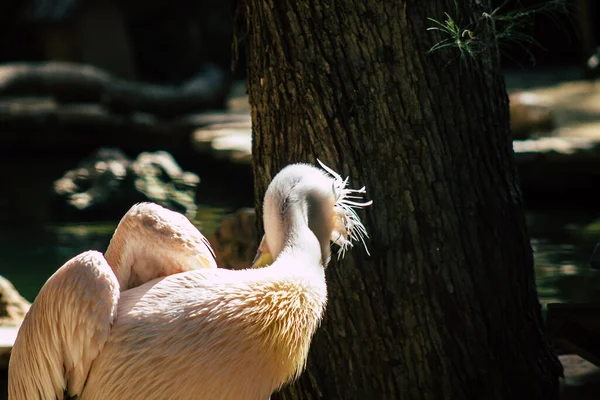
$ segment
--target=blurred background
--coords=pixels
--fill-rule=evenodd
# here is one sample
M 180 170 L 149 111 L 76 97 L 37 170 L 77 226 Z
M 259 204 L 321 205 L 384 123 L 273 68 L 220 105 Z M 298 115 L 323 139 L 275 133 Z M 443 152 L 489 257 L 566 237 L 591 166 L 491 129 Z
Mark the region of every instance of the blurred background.
M 243 51 L 232 71 L 233 3 L 215 0 L 4 0 L 0 5 L 0 148 L 5 149 L 0 163 L 0 271 L 31 302 L 46 278 L 63 262 L 83 249 L 104 249 L 119 218 L 135 201 L 154 201 L 187 214 L 211 237 L 224 217 L 240 208 L 253 206 L 249 109 L 244 82 L 245 70 Z M 600 234 L 600 203 L 594 194 L 600 178 L 600 160 L 597 143 L 600 136 L 600 87 L 595 82 L 600 73 L 600 54 L 596 54 L 600 41 L 600 3 L 589 0 L 549 1 L 497 1 L 496 14 L 511 22 L 498 27 L 507 35 L 500 43 L 511 109 L 516 155 L 528 212 L 542 299 L 546 301 L 586 300 L 599 295 L 597 274 L 586 263 Z M 242 247 L 229 250 L 245 256 L 249 244 L 235 243 Z
M 0 168 L 0 274 L 9 280 L 26 300 L 31 302 L 47 278 L 69 258 L 87 249 L 104 250 L 120 217 L 134 202 L 153 201 L 188 215 L 217 249 L 220 266 L 238 268 L 248 264 L 255 251 L 251 151 L 251 124 L 245 81 L 244 49 L 233 71 L 231 49 L 234 28 L 230 1 L 214 0 L 3 0 L 0 4 Z M 600 300 L 600 273 L 587 265 L 596 241 L 600 238 L 600 202 L 595 193 L 600 182 L 600 66 L 600 3 L 592 0 L 497 1 L 499 15 L 511 16 L 506 37 L 501 44 L 503 67 L 510 99 L 515 152 L 532 240 L 541 302 L 594 301 Z

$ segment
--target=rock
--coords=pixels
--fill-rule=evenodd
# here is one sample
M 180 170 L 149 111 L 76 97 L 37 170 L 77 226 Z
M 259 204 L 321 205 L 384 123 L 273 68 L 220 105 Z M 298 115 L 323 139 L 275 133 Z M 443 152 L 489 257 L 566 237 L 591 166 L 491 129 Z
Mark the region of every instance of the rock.
M 7 368 L 11 350 L 17 335 L 18 329 L 31 305 L 27 300 L 20 295 L 11 282 L 0 275 L 0 373 L 4 373 L 5 369 Z M 6 398 L 0 392 L 0 399 Z M 0 390 L 5 390 L 1 384 Z
M 246 115 L 246 120 L 215 124 L 195 130 L 192 139 L 192 145 L 199 153 L 207 152 L 218 159 L 223 159 L 235 163 L 251 165 L 252 159 L 252 127 L 250 117 Z
M 250 208 L 242 208 L 223 220 L 221 224 L 209 240 L 215 252 L 218 266 L 221 268 L 240 269 L 248 268 L 251 264 L 255 256 L 258 245 L 256 238 L 256 217 L 254 209 Z
M 193 217 L 197 211 L 197 207 L 195 203 L 195 192 L 197 187 L 200 182 L 200 178 L 194 173 L 183 171 L 169 153 L 163 151 L 159 151 L 154 153 L 141 153 L 131 165 L 131 169 L 134 174 L 134 184 L 136 191 L 144 196 L 147 201 L 151 201 L 162 205 L 167 208 L 183 213 L 189 217 Z
M 0 137 L 0 146 L 18 151 L 22 150 L 32 154 L 38 153 L 59 155 L 85 152 L 90 153 L 101 147 L 117 147 L 132 153 L 161 149 L 169 152 L 176 157 L 191 158 L 200 155 L 250 164 L 251 138 L 251 126 L 248 96 L 243 92 L 246 84 L 242 81 L 233 82 L 226 110 L 214 110 L 176 116 L 172 113 L 173 107 L 181 109 L 193 103 L 187 103 L 188 97 L 184 96 L 185 88 L 199 85 L 198 79 L 193 79 L 182 85 L 182 99 L 164 108 L 153 96 L 154 89 L 142 91 L 147 100 L 130 102 L 127 96 L 128 89 L 109 100 L 105 96 L 102 104 L 92 101 L 71 103 L 57 101 L 51 97 L 16 97 L 2 96 L 2 66 L 0 66 L 0 123 L 2 130 Z M 200 137 L 200 144 L 194 136 L 195 130 L 209 130 L 210 138 Z M 231 137 L 218 130 L 234 130 L 235 136 Z M 132 112 L 136 107 L 146 112 Z M 161 91 L 166 95 L 171 90 Z M 150 111 L 153 106 L 157 112 Z
M 561 383 L 561 400 L 586 400 L 597 399 L 600 392 L 600 367 L 597 366 L 576 355 L 569 354 L 559 356 L 559 359 L 563 366 L 564 370 L 564 378 Z
M 195 113 L 209 109 L 225 109 L 227 95 L 231 84 L 230 80 L 223 70 L 213 65 L 206 65 L 203 69 L 179 86 L 159 85 L 129 81 L 113 78 L 107 88 L 107 93 L 102 100 L 112 111 L 122 114 L 128 115 L 138 112 L 148 113 L 163 118 L 174 118 L 178 116 Z
M 54 191 L 59 199 L 59 211 L 68 215 L 86 216 L 90 214 L 99 215 L 112 214 L 111 210 L 120 216 L 130 203 L 138 200 L 131 199 L 131 191 L 126 189 L 133 187 L 129 172 L 131 161 L 118 149 L 103 148 L 81 161 L 75 169 L 70 170 L 61 178 L 54 183 Z
M 23 320 L 31 305 L 27 300 L 20 295 L 11 282 L 0 275 L 0 326 L 12 325 L 13 326 L 19 325 Z
M 96 67 L 88 65 L 64 62 L 42 62 L 38 63 L 13 63 L 0 65 L 0 97 L 51 97 L 63 102 L 101 102 L 106 93 L 108 85 L 112 78 L 110 74 Z
M 57 196 L 57 210 L 61 215 L 71 218 L 99 218 L 118 219 L 135 203 L 145 201 L 155 202 L 175 211 L 181 212 L 191 218 L 196 214 L 195 191 L 201 179 L 195 174 L 182 171 L 171 155 L 163 151 L 152 153 L 141 153 L 133 163 L 119 149 L 103 148 L 85 159 L 74 169 L 69 171 L 61 178 L 54 183 L 54 191 Z
M 554 159 L 569 158 L 596 158 L 600 148 L 600 142 L 590 139 L 585 138 L 559 137 L 545 137 L 536 139 L 513 141 L 513 147 L 515 152 L 522 159 L 527 155 L 535 156 L 535 158 L 550 158 Z
M 528 92 L 514 92 L 509 95 L 510 103 L 510 114 L 513 139 L 524 139 L 546 133 L 555 129 L 556 125 L 552 110 L 545 104 L 541 96 Z
M 50 97 L 61 103 L 72 103 L 87 102 L 102 105 L 119 114 L 130 115 L 137 112 L 152 114 L 159 117 L 168 118 L 199 112 L 207 109 L 224 108 L 231 81 L 228 73 L 215 65 L 207 64 L 188 80 L 180 85 L 158 85 L 149 83 L 130 81 L 116 77 L 99 68 L 89 65 L 74 63 L 49 61 L 51 62 L 5 64 L 0 66 L 0 96 L 25 97 Z

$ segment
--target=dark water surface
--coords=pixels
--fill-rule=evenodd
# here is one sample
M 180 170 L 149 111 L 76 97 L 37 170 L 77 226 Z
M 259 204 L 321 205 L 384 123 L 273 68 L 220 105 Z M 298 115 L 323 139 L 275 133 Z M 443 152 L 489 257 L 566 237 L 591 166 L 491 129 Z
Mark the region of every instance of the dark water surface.
M 528 212 L 527 218 L 530 231 L 532 247 L 534 252 L 536 276 L 539 296 L 542 303 L 555 302 L 575 302 L 600 301 L 600 271 L 589 267 L 589 260 L 595 245 L 600 237 L 600 211 L 545 211 L 543 212 Z

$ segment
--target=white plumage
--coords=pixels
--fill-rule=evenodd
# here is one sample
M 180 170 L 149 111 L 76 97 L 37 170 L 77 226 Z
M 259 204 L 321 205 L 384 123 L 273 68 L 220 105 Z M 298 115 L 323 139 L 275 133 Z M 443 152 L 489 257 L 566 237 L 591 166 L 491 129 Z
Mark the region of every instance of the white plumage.
M 67 395 L 83 400 L 104 399 L 209 399 L 266 400 L 272 392 L 299 375 L 304 367 L 312 337 L 321 320 L 327 299 L 324 269 L 330 259 L 330 239 L 345 249 L 355 240 L 367 235 L 352 207 L 362 207 L 371 203 L 352 203 L 355 192 L 345 188 L 347 182 L 329 169 L 330 176 L 313 166 L 295 164 L 285 168 L 274 178 L 265 195 L 264 210 L 265 234 L 260 250 L 270 253 L 274 262 L 267 267 L 234 271 L 217 268 L 208 242 L 185 217 L 156 205 L 145 203 L 133 207 L 120 222 L 105 256 L 95 251 L 86 252 L 67 262 L 44 285 L 24 321 L 14 345 L 9 367 L 9 400 L 62 399 Z

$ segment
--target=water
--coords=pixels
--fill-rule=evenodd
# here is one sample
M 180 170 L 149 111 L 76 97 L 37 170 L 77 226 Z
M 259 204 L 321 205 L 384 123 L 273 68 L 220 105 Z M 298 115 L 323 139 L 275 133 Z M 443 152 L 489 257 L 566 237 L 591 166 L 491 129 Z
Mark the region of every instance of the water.
M 593 269 L 589 266 L 589 260 L 596 243 L 600 238 L 600 211 L 545 211 L 543 212 L 528 212 L 527 218 L 530 231 L 532 247 L 534 252 L 536 279 L 540 301 L 544 304 L 555 302 L 600 302 L 600 271 Z
M 542 212 L 528 212 L 527 216 L 535 259 L 535 269 L 540 299 L 543 304 L 550 302 L 575 302 L 600 301 L 600 271 L 591 269 L 588 265 L 589 258 L 597 240 L 600 236 L 600 212 L 558 211 L 546 211 Z M 32 301 L 47 278 L 68 259 L 81 252 L 91 249 L 104 251 L 116 226 L 117 221 L 89 224 L 63 224 L 47 225 L 37 228 L 17 225 L 6 227 L 0 231 L 0 273 L 12 282 L 24 297 Z M 200 209 L 195 223 L 208 238 L 222 220 L 232 209 L 213 207 L 203 205 Z

